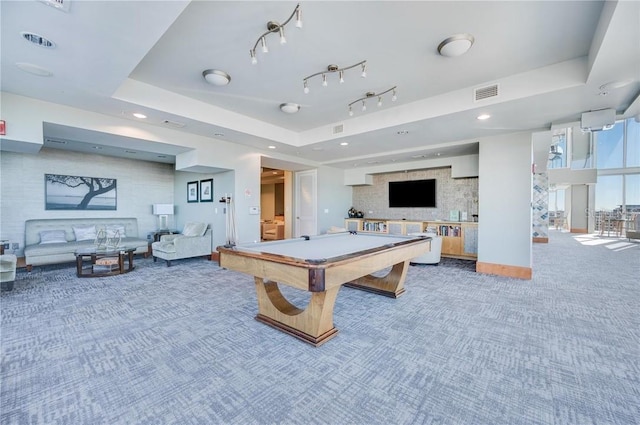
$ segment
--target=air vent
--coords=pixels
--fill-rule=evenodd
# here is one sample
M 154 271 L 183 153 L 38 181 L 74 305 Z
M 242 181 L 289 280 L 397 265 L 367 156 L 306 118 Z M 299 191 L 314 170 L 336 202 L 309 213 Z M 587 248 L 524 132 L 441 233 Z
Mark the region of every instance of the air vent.
M 341 124 L 333 127 L 332 132 L 333 135 L 339 134 L 344 132 L 344 126 L 345 125 Z
M 55 48 L 56 44 L 42 36 L 34 33 L 23 31 L 25 32 L 21 32 L 22 37 L 26 40 L 32 43 L 41 47 L 50 48 Z
M 48 5 L 64 12 L 69 12 L 69 11 L 71 0 L 39 0 L 40 2 Z
M 499 88 L 498 84 L 489 86 L 475 89 L 474 92 L 474 101 L 476 102 L 484 100 L 490 98 L 497 97 L 499 94 Z
M 185 127 L 186 124 L 178 122 L 167 120 L 166 119 L 162 121 L 162 123 L 163 125 L 174 128 L 181 128 Z
M 56 144 L 63 144 L 61 145 L 67 144 L 67 142 L 62 140 L 49 139 L 49 138 L 45 140 L 47 143 Z

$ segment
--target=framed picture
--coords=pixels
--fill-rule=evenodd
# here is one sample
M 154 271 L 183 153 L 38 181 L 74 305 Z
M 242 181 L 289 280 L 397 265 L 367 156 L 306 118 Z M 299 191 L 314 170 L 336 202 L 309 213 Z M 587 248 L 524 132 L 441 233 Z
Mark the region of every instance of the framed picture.
M 199 197 L 197 196 L 199 195 L 198 190 L 198 181 L 187 182 L 187 202 L 190 203 L 194 202 L 198 202 Z
M 117 210 L 117 183 L 116 179 L 108 178 L 90 177 L 50 174 L 45 174 L 45 210 Z
M 205 180 L 200 180 L 200 202 L 213 202 L 213 179 L 209 179 Z

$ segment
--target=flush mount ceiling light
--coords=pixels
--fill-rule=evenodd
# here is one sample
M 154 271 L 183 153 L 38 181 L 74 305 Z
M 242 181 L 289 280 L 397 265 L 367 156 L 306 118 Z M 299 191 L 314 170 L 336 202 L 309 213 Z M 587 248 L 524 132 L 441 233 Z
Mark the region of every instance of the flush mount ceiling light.
M 358 99 L 348 104 L 348 111 L 350 116 L 353 116 L 354 113 L 352 107 L 355 103 L 362 102 L 362 111 L 366 111 L 366 100 L 372 98 L 377 97 L 378 101 L 377 103 L 378 107 L 382 106 L 382 96 L 387 93 L 392 92 L 392 97 L 391 99 L 394 103 L 397 99 L 396 92 L 397 86 L 388 89 L 384 91 L 379 93 L 371 92 L 367 92 L 364 97 Z
M 300 109 L 300 105 L 295 103 L 283 103 L 279 106 L 281 111 L 285 113 L 292 114 L 297 113 Z
M 288 19 L 281 24 L 275 21 L 269 21 L 267 24 L 267 31 L 260 36 L 258 38 L 250 52 L 251 62 L 253 65 L 257 64 L 256 49 L 260 43 L 263 53 L 268 53 L 268 48 L 266 42 L 266 36 L 272 33 L 278 33 L 280 38 L 280 44 L 285 44 L 286 40 L 284 32 L 284 27 L 291 21 L 294 16 L 296 16 L 296 22 L 295 26 L 298 28 L 302 28 L 300 4 L 297 5 Z
M 308 76 L 303 79 L 304 92 L 305 94 L 309 93 L 308 80 L 316 76 L 322 76 L 322 86 L 324 87 L 328 86 L 327 74 L 335 73 L 339 73 L 339 83 L 344 83 L 344 71 L 360 66 L 361 68 L 361 77 L 364 78 L 366 77 L 366 60 L 353 64 L 353 65 L 341 68 L 337 65 L 332 64 L 327 66 L 327 70 L 315 73 Z
M 231 80 L 231 78 L 226 72 L 215 69 L 209 69 L 202 72 L 202 74 L 205 80 L 212 85 L 221 86 L 227 85 Z
M 470 49 L 474 42 L 474 37 L 469 34 L 464 33 L 462 34 L 457 34 L 447 38 L 440 43 L 437 49 L 440 55 L 448 57 L 454 57 L 459 56 L 465 53 Z

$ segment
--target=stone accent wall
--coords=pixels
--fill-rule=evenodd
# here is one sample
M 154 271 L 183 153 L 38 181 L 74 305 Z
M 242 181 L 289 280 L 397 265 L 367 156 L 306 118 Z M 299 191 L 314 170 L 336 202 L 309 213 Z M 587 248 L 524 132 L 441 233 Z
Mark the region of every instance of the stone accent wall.
M 418 220 L 434 220 L 438 219 L 449 220 L 449 214 L 451 210 L 467 211 L 468 221 L 472 221 L 472 214 L 477 214 L 478 208 L 478 177 L 452 179 L 451 174 L 451 167 L 388 173 L 373 175 L 373 186 L 354 186 L 352 200 L 354 208 L 363 212 L 365 217 L 376 218 Z M 424 180 L 422 179 L 436 179 L 436 208 L 389 208 L 388 197 L 388 182 L 393 181 Z

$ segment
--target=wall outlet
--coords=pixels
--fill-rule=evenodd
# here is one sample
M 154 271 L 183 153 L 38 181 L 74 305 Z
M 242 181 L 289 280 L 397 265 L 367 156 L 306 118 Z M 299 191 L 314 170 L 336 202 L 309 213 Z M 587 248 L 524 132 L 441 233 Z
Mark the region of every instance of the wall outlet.
M 12 243 L 12 250 L 18 250 L 19 248 L 19 243 Z

